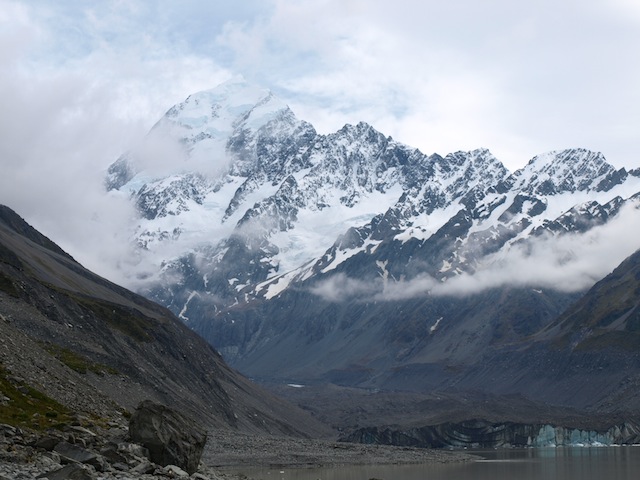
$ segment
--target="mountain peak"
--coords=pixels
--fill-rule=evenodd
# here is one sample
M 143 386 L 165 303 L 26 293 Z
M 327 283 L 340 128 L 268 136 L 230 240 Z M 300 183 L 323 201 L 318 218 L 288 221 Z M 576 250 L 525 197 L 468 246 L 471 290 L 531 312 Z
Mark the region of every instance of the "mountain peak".
M 36 230 L 14 211 L 6 205 L 0 205 L 0 226 L 3 225 L 17 234 L 22 236 L 34 243 L 51 251 L 73 260 L 71 256 L 65 252 L 48 238 Z
M 230 152 L 240 157 L 246 157 L 255 144 L 259 131 L 274 123 L 282 123 L 280 129 L 287 130 L 300 123 L 287 105 L 269 90 L 251 84 L 240 78 L 235 78 L 209 90 L 204 90 L 190 95 L 182 102 L 171 107 L 153 127 L 144 141 L 133 150 L 125 154 L 108 168 L 106 184 L 108 190 L 119 189 L 129 183 L 130 190 L 138 190 L 146 183 L 155 179 L 177 174 L 198 173 L 213 179 L 219 179 L 227 173 L 231 163 Z
M 484 255 L 505 248 L 545 226 L 551 232 L 552 223 L 575 205 L 593 199 L 604 205 L 617 195 L 624 199 L 637 192 L 635 183 L 623 186 L 626 175 L 611 176 L 613 169 L 601 154 L 582 149 L 555 151 L 534 157 L 526 167 L 512 174 L 487 148 L 430 156 L 393 140 L 365 122 L 348 124 L 332 134 L 319 135 L 311 125 L 297 118 L 270 90 L 256 87 L 238 78 L 212 89 L 194 94 L 168 112 L 148 140 L 169 141 L 160 134 L 173 133 L 173 144 L 179 146 L 178 156 L 156 146 L 148 170 L 128 168 L 128 162 L 118 161 L 109 172 L 109 180 L 129 191 L 140 215 L 134 241 L 144 250 L 145 262 L 157 266 L 158 276 L 144 283 L 150 296 L 164 303 L 189 321 L 211 317 L 207 301 L 221 309 L 258 299 L 268 290 L 270 296 L 288 289 L 298 276 L 330 274 L 334 269 L 348 268 L 376 254 L 375 262 L 399 258 L 394 274 L 396 278 L 407 277 L 401 265 L 430 265 L 434 278 L 471 272 Z M 334 241 L 351 228 L 358 235 L 353 248 L 333 248 Z M 407 253 L 395 255 L 396 242 L 404 244 Z M 576 228 L 577 223 L 566 220 L 556 226 Z M 165 172 L 156 166 L 164 159 Z
M 605 157 L 600 153 L 581 148 L 575 148 L 541 154 L 532 158 L 526 166 L 513 174 L 516 186 L 526 187 L 527 193 L 536 193 L 550 195 L 567 192 L 584 191 L 594 189 L 604 177 L 615 171 L 614 167 L 605 161 Z
M 184 101 L 168 110 L 163 119 L 193 132 L 189 137 L 194 138 L 203 133 L 208 135 L 212 138 L 227 137 L 239 126 L 256 130 L 263 126 L 271 120 L 280 112 L 288 109 L 287 105 L 279 99 L 269 90 L 250 84 L 243 80 L 236 79 L 228 81 L 212 89 L 201 91 L 191 95 Z

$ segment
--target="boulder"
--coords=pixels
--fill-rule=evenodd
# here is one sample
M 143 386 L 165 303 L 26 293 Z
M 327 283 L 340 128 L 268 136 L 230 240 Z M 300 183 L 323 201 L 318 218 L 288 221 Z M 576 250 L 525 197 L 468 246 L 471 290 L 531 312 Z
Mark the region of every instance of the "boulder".
M 207 438 L 206 433 L 192 421 L 173 409 L 145 399 L 136 409 L 130 420 L 129 427 L 129 433 L 132 441 L 142 445 L 149 450 L 149 459 L 160 466 L 176 465 L 190 474 L 196 473 Z
M 69 443 L 65 441 L 63 441 L 56 444 L 53 450 L 61 456 L 63 463 L 70 463 L 74 462 L 83 463 L 91 463 L 95 462 L 97 455 L 94 453 L 85 449 Z
M 34 447 L 43 449 L 49 452 L 53 450 L 58 443 L 60 443 L 60 438 L 52 436 L 47 435 L 37 439 L 33 445 Z

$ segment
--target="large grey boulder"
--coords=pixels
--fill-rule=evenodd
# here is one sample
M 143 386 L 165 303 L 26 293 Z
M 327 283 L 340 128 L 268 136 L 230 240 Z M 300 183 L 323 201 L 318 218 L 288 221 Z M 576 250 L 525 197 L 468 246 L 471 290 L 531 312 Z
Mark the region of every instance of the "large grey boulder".
M 142 445 L 149 450 L 149 459 L 153 462 L 162 466 L 175 465 L 192 474 L 196 472 L 200 461 L 207 438 L 206 433 L 192 421 L 178 412 L 160 404 L 145 400 L 139 404 L 130 420 L 129 427 L 129 433 L 132 441 Z

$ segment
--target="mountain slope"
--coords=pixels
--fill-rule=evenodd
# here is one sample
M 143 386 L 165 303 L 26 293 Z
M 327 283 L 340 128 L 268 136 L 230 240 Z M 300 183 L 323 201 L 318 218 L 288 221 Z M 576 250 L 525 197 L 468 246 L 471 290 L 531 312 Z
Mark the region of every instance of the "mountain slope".
M 507 393 L 517 391 L 533 399 L 559 405 L 571 405 L 594 415 L 610 413 L 634 415 L 640 405 L 638 390 L 640 379 L 640 358 L 637 310 L 640 303 L 640 252 L 635 252 L 606 277 L 594 285 L 589 291 L 546 327 L 523 341 L 488 353 L 481 363 L 471 368 L 459 383 L 467 388 L 475 388 L 491 380 L 496 393 Z
M 618 348 L 632 352 L 640 349 L 640 250 L 629 257 L 609 275 L 594 285 L 588 293 L 538 335 L 542 338 L 554 338 L 564 346 L 577 350 L 597 350 L 609 348 Z
M 233 428 L 247 431 L 302 435 L 323 429 L 302 412 L 261 390 L 229 368 L 215 351 L 167 310 L 86 270 L 52 242 L 31 227 L 8 207 L 0 206 L 0 327 L 1 332 L 0 359 L 3 374 L 45 393 L 73 411 L 85 412 L 105 418 L 119 418 L 123 408 L 132 409 L 143 399 L 151 398 L 179 409 L 211 427 Z

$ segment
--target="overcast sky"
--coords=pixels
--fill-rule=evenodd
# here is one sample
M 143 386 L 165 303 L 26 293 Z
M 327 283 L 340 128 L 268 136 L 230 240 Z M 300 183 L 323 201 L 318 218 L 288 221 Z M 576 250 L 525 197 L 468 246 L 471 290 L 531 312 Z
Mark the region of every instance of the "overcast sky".
M 512 171 L 521 167 L 535 154 L 574 146 L 601 151 L 614 166 L 640 167 L 640 2 L 636 0 L 540 0 L 528 3 L 509 0 L 269 0 L 94 1 L 0 0 L 0 203 L 7 204 L 85 262 L 91 241 L 101 241 L 101 228 L 116 230 L 126 204 L 118 208 L 97 195 L 105 168 L 140 139 L 168 108 L 197 91 L 210 88 L 236 75 L 273 90 L 288 103 L 298 117 L 312 123 L 320 133 L 332 133 L 346 123 L 366 121 L 379 130 L 428 154 L 487 147 Z M 89 240 L 75 241 L 77 229 L 89 229 Z

